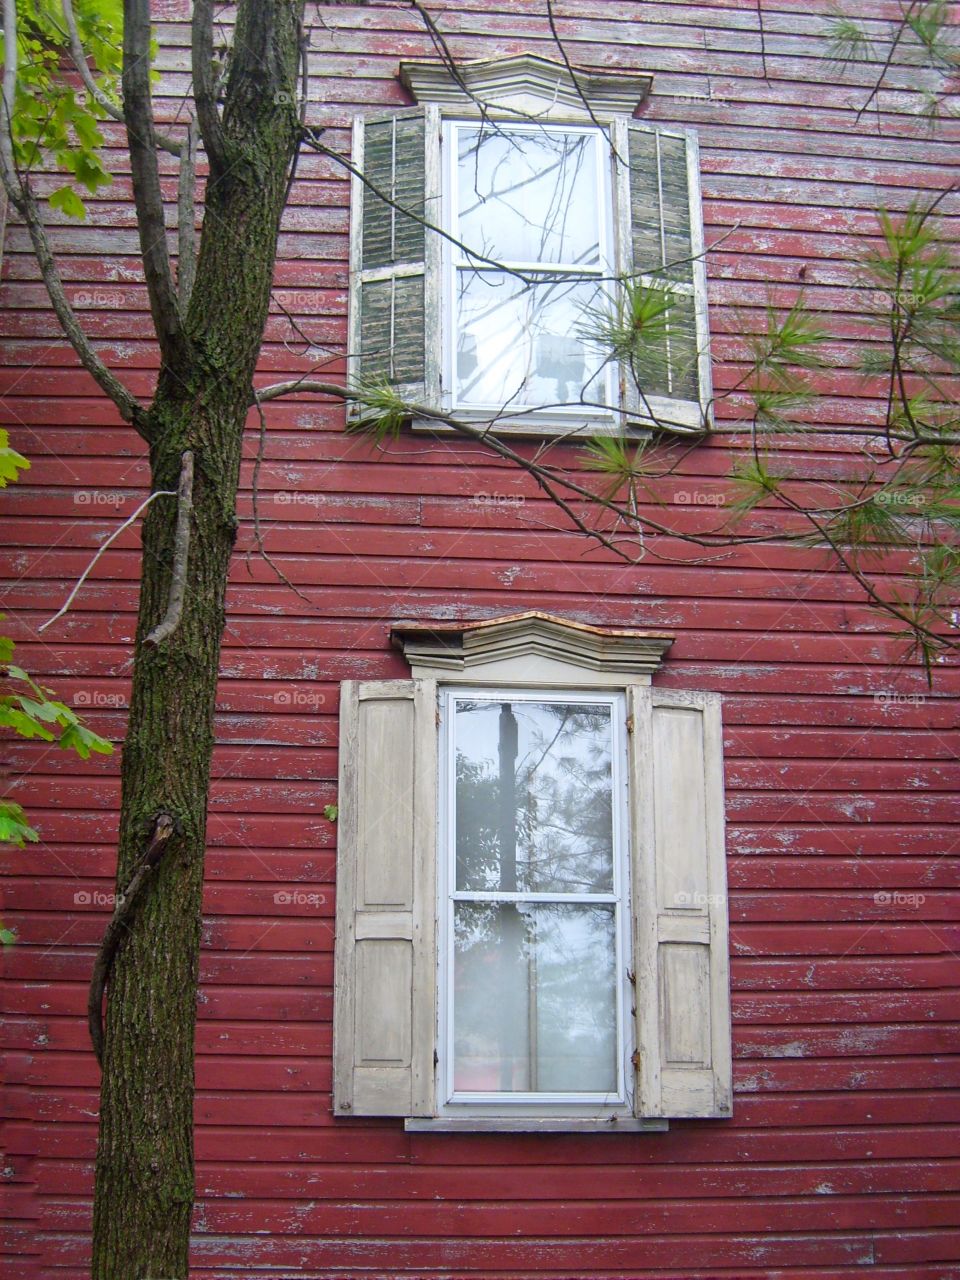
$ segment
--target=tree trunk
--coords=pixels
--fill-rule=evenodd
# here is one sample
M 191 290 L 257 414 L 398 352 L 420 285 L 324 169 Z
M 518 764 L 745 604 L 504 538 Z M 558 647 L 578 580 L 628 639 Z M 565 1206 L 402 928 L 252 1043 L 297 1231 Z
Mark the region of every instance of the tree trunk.
M 193 1199 L 193 1063 L 207 800 L 225 593 L 236 526 L 235 509 L 243 433 L 251 401 L 252 378 L 266 320 L 284 191 L 299 132 L 295 108 L 302 0 L 246 0 L 240 6 L 222 127 L 229 165 L 208 179 L 200 256 L 185 328 L 186 357 L 175 369 L 163 368 L 148 419 L 153 489 L 176 490 L 184 450 L 194 451 L 195 469 L 186 597 L 175 633 L 154 648 L 143 642 L 166 611 L 173 561 L 177 500 L 161 497 L 151 505 L 143 527 L 142 579 L 129 720 L 122 761 L 122 791 L 117 891 L 122 892 L 145 849 L 158 814 L 168 813 L 179 825 L 135 910 L 109 979 L 95 1189 L 92 1274 L 95 1280 L 183 1280 L 188 1274 L 189 1229 Z

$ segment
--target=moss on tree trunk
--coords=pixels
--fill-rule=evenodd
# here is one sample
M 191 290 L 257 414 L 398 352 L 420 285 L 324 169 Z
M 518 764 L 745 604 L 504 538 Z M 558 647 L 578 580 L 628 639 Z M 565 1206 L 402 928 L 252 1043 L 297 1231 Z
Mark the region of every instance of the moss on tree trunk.
M 193 1152 L 194 1044 L 207 803 L 213 742 L 213 721 L 227 581 L 236 526 L 235 509 L 243 433 L 250 406 L 252 378 L 265 325 L 288 172 L 298 133 L 295 105 L 302 3 L 275 0 L 241 3 L 223 122 L 230 164 L 208 182 L 196 280 L 185 324 L 186 356 L 176 369 L 163 368 L 150 414 L 152 487 L 176 490 L 183 450 L 194 450 L 195 471 L 186 595 L 181 620 L 174 634 L 155 648 L 143 640 L 166 612 L 173 559 L 176 499 L 160 498 L 151 505 L 143 529 L 142 581 L 129 720 L 122 761 L 122 793 L 117 888 L 121 893 L 144 850 L 157 815 L 166 811 L 180 824 L 133 914 L 129 933 L 119 947 L 108 986 L 93 1235 L 93 1280 L 180 1280 L 188 1274 L 189 1230 L 194 1191 Z

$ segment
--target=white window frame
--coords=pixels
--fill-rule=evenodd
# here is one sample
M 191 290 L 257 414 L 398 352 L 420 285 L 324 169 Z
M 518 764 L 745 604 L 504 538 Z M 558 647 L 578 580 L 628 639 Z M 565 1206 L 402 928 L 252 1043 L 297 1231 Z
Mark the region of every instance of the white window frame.
M 359 170 L 353 177 L 349 298 L 348 378 L 363 375 L 364 285 L 388 280 L 397 288 L 406 280 L 423 278 L 422 371 L 395 385 L 408 402 L 489 426 L 499 436 L 584 439 L 607 434 L 700 436 L 712 427 L 713 405 L 698 149 L 694 130 L 638 119 L 638 109 L 651 90 L 652 77 L 633 71 L 574 67 L 534 54 L 518 54 L 510 57 L 461 63 L 455 76 L 443 61 L 400 62 L 400 78 L 417 106 L 356 118 L 352 153 Z M 652 276 L 679 297 L 692 297 L 696 347 L 696 389 L 693 395 L 675 397 L 648 386 L 641 395 L 625 365 L 612 363 L 604 370 L 608 408 L 585 406 L 455 406 L 452 270 L 453 247 L 443 234 L 427 231 L 421 257 L 364 268 L 362 247 L 366 202 L 373 198 L 363 183 L 366 125 L 422 115 L 424 134 L 422 202 L 426 220 L 446 232 L 450 228 L 451 171 L 449 125 L 478 125 L 593 130 L 608 157 L 599 173 L 608 189 L 605 204 L 614 224 L 606 229 L 609 273 L 612 281 L 634 271 L 631 185 L 625 164 L 634 130 L 683 140 L 685 146 L 693 283 Z M 444 435 L 455 430 L 430 413 L 412 413 L 412 430 Z M 377 349 L 392 343 L 381 318 Z M 391 303 L 389 325 L 396 320 Z
M 342 682 L 334 1011 L 334 1116 L 401 1116 L 408 1130 L 460 1132 L 623 1132 L 667 1129 L 670 1118 L 726 1118 L 733 1110 L 721 703 L 718 693 L 652 687 L 651 678 L 672 639 L 666 633 L 608 629 L 532 612 L 476 622 L 397 623 L 391 635 L 410 665 L 412 678 Z M 626 1105 L 543 1100 L 515 1103 L 505 1092 L 488 1101 L 450 1101 L 438 1068 L 448 1039 L 439 1037 L 438 956 L 453 954 L 448 942 L 436 944 L 450 873 L 439 809 L 451 772 L 440 763 L 441 707 L 446 698 L 471 692 L 498 700 L 624 698 L 628 788 L 618 788 L 628 813 L 629 898 L 622 920 L 629 920 L 631 968 L 621 1014 Z
M 453 239 L 444 238 L 441 253 L 441 406 L 468 420 L 489 420 L 492 415 L 504 414 L 504 403 L 459 403 L 457 396 L 457 289 L 459 272 L 473 263 L 478 271 L 497 269 L 477 261 L 463 251 L 458 219 L 459 197 L 459 130 L 489 127 L 506 132 L 579 134 L 591 138 L 595 149 L 599 244 L 598 266 L 586 270 L 574 264 L 503 261 L 504 267 L 522 269 L 529 277 L 542 275 L 545 281 L 555 274 L 595 278 L 601 286 L 616 276 L 617 213 L 614 206 L 618 191 L 609 130 L 579 121 L 534 121 L 519 119 L 497 119 L 492 122 L 461 117 L 443 118 L 441 136 L 441 224 Z M 530 405 L 518 402 L 503 415 L 514 423 L 526 422 L 531 431 L 558 421 L 569 429 L 577 423 L 592 433 L 599 426 L 612 427 L 618 408 L 613 362 L 608 359 L 590 382 L 587 404 Z
M 632 910 L 630 871 L 627 717 L 625 693 L 614 690 L 582 690 L 501 686 L 445 685 L 439 691 L 440 732 L 438 758 L 438 900 L 437 904 L 438 1018 L 438 1071 L 440 1115 L 481 1116 L 493 1112 L 504 1114 L 584 1115 L 608 1114 L 632 1115 L 632 1098 L 628 1092 L 629 1066 L 635 1047 L 631 1003 L 630 965 Z M 590 705 L 606 704 L 611 708 L 613 829 L 613 890 L 607 900 L 615 906 L 617 1093 L 503 1092 L 457 1092 L 453 1085 L 454 903 L 458 900 L 476 900 L 476 894 L 458 895 L 455 886 L 455 756 L 453 735 L 454 705 L 459 698 L 494 702 L 547 702 Z M 577 901 L 578 894 L 517 893 L 515 901 Z M 499 901 L 510 898 L 497 892 L 489 896 Z M 588 895 L 581 900 L 598 902 L 598 895 Z

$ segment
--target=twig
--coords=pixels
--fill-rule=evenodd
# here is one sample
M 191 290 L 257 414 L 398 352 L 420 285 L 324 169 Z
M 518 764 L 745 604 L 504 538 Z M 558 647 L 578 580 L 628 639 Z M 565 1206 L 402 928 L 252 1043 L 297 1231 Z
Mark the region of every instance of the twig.
M 45 287 L 58 320 L 81 363 L 116 406 L 124 420 L 132 424 L 144 438 L 149 438 L 143 424 L 144 414 L 142 405 L 106 366 L 94 350 L 69 301 L 49 242 L 39 207 L 26 179 L 18 174 L 14 157 L 11 132 L 17 79 L 17 47 L 16 0 L 4 0 L 4 63 L 2 89 L 3 118 L 0 122 L 0 176 L 10 202 L 24 218 Z
M 197 130 L 195 118 L 191 117 L 180 154 L 180 167 L 178 185 L 178 252 L 177 285 L 178 298 L 181 314 L 185 315 L 193 288 L 196 268 L 196 244 L 195 205 Z
M 551 33 L 579 98 L 593 125 L 603 133 L 608 135 L 609 131 L 597 117 L 589 100 L 584 92 L 574 67 L 570 60 L 557 26 L 553 6 L 553 0 L 547 0 L 547 18 Z M 616 152 L 611 140 L 611 149 L 618 163 L 623 164 L 623 160 Z
M 182 457 L 180 479 L 178 489 L 178 506 L 174 546 L 174 559 L 167 607 L 163 620 L 145 636 L 144 645 L 157 646 L 175 631 L 181 620 L 188 565 L 190 537 L 190 522 L 193 505 L 192 496 L 194 465 L 193 451 L 187 450 Z
M 859 124 L 860 119 L 880 92 L 887 74 L 891 66 L 895 52 L 908 25 L 913 12 L 917 5 L 918 0 L 912 0 L 900 19 L 896 32 L 891 41 L 886 57 L 869 95 L 857 112 L 855 119 L 855 123 Z
M 312 607 L 314 602 L 294 584 L 275 562 L 266 550 L 259 515 L 259 475 L 265 451 L 266 433 L 266 420 L 259 395 L 254 391 L 254 403 L 259 419 L 259 433 L 258 448 L 252 476 L 252 507 L 254 534 L 258 552 L 283 584 L 289 588 L 303 601 Z M 248 550 L 246 558 L 248 572 L 252 572 L 250 568 L 250 554 Z
M 147 498 L 128 519 L 123 522 L 103 543 L 81 575 L 61 609 L 52 617 L 38 627 L 38 632 L 42 632 L 66 613 L 92 570 L 107 549 L 123 532 L 127 528 L 132 525 L 153 500 L 161 496 L 177 496 L 175 491 L 158 490 L 151 493 Z
M 228 167 L 226 143 L 216 98 L 216 84 L 213 72 L 213 0 L 195 0 L 192 21 L 192 70 L 194 86 L 194 98 L 200 132 L 210 163 L 211 177 L 219 176 Z
M 759 32 L 761 61 L 763 76 L 764 80 L 769 84 L 769 79 L 767 62 L 766 41 L 766 37 L 762 4 L 762 0 L 756 0 L 756 6 Z
M 176 367 L 182 356 L 182 326 L 167 240 L 150 89 L 150 54 L 151 24 L 148 0 L 124 0 L 123 53 L 122 79 L 125 123 L 140 247 L 154 328 L 166 364 Z
M 103 1031 L 102 1012 L 103 996 L 115 955 L 135 905 L 141 895 L 144 884 L 165 853 L 168 842 L 177 829 L 177 824 L 169 813 L 160 813 L 155 820 L 152 837 L 124 892 L 118 895 L 113 916 L 106 929 L 95 960 L 88 996 L 88 1028 L 98 1064 L 103 1064 Z
M 71 58 L 84 86 L 93 99 L 102 107 L 113 120 L 124 124 L 124 111 L 108 98 L 95 84 L 82 45 L 71 0 L 61 0 Z M 158 145 L 172 155 L 179 156 L 181 152 L 181 146 L 175 139 L 160 132 L 155 132 L 155 139 Z

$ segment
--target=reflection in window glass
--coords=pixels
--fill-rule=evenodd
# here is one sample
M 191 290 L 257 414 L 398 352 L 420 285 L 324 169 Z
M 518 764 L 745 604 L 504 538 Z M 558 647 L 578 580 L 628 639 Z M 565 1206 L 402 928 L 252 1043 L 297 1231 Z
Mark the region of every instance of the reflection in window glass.
M 455 721 L 457 890 L 606 893 L 613 890 L 611 747 L 611 709 L 609 705 L 458 700 Z
M 459 403 L 520 406 L 535 405 L 562 405 L 581 400 L 602 404 L 605 394 L 602 377 L 603 352 L 577 335 L 587 309 L 601 306 L 600 287 L 591 280 L 550 280 L 530 285 L 499 271 L 460 271 L 457 304 L 458 343 L 457 352 L 457 394 Z
M 453 1085 L 459 1093 L 615 1093 L 618 1087 L 617 970 L 618 889 L 614 842 L 613 704 L 608 702 L 457 696 L 452 701 L 454 867 L 452 889 L 453 988 Z
M 600 260 L 599 214 L 595 196 L 597 188 L 597 152 L 594 136 L 580 132 L 502 129 L 461 129 L 459 135 L 459 237 L 467 248 L 502 262 L 596 267 Z
M 456 903 L 454 926 L 454 1083 L 457 1090 L 480 1092 L 616 1092 L 616 1056 L 615 923 L 613 906 Z
M 607 188 L 601 180 L 602 137 L 598 131 L 550 127 L 474 126 L 456 126 L 455 237 L 461 244 L 453 249 L 454 365 L 452 372 L 457 404 L 476 407 L 603 406 L 609 403 L 611 379 L 603 350 L 580 335 L 592 315 L 608 310 L 606 255 Z

